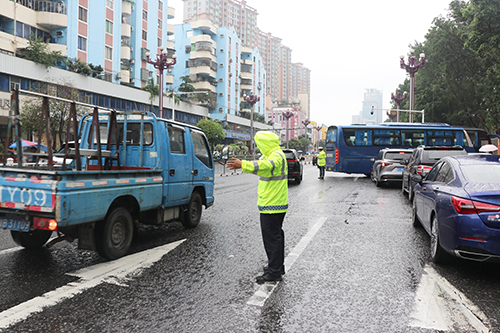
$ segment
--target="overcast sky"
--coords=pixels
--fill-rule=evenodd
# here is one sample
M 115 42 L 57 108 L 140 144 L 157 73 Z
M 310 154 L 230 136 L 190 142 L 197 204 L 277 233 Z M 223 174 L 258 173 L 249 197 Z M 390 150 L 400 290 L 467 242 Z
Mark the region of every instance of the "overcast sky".
M 384 108 L 390 108 L 390 95 L 406 77 L 406 71 L 399 67 L 400 56 L 405 55 L 406 62 L 410 45 L 416 41 L 422 42 L 435 17 L 446 14 L 450 0 L 422 0 L 418 1 L 394 0 L 321 1 L 317 0 L 305 1 L 273 0 L 247 0 L 247 4 L 258 11 L 257 23 L 260 29 L 282 39 L 282 43 L 292 49 L 292 62 L 299 62 L 311 70 L 311 120 L 328 125 L 338 124 L 343 125 L 351 124 L 352 116 L 361 112 L 365 89 L 374 88 L 383 91 Z M 168 6 L 176 8 L 176 16 L 172 23 L 182 23 L 183 7 L 183 0 L 168 0 Z

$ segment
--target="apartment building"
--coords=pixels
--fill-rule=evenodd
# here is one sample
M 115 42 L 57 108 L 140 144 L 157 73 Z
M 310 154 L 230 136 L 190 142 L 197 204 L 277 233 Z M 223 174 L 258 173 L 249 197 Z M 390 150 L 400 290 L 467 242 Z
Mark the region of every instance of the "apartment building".
M 182 82 L 180 77 L 187 76 L 193 81 L 196 91 L 205 91 L 213 94 L 217 103 L 217 107 L 210 111 L 210 118 L 217 120 L 227 121 L 228 116 L 240 116 L 242 111 L 250 111 L 250 106 L 245 101 L 244 96 L 257 95 L 260 100 L 254 105 L 254 112 L 264 115 L 265 111 L 266 71 L 261 57 L 257 48 L 244 47 L 234 27 L 217 27 L 208 20 L 200 20 L 176 25 L 175 30 L 175 46 L 177 57 L 177 63 L 171 71 L 175 78 L 173 86 L 175 91 Z
M 234 27 L 234 28 L 241 40 L 242 45 L 248 47 L 253 48 L 258 47 L 257 10 L 247 5 L 247 1 L 223 0 L 183 0 L 184 5 L 183 18 L 184 23 L 195 21 L 208 19 L 214 24 L 219 27 Z

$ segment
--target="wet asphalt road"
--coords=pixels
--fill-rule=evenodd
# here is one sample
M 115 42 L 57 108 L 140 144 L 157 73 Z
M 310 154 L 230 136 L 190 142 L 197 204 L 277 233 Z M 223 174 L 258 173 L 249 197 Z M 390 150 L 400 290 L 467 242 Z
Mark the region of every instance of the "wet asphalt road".
M 429 266 L 469 299 L 488 318 L 487 327 L 490 332 L 500 332 L 500 266 L 458 260 L 442 267 L 431 264 L 429 254 L 429 238 L 424 231 L 413 227 L 410 218 L 410 205 L 397 186 L 378 188 L 365 176 L 327 173 L 324 180 L 317 180 L 317 168 L 305 164 L 304 181 L 299 185 L 289 184 L 290 209 L 285 218 L 286 255 L 298 253 L 282 282 L 278 284 L 262 306 L 247 304 L 261 289 L 254 281 L 266 262 L 260 234 L 257 207 L 257 176 L 243 174 L 224 176 L 216 175 L 215 206 L 203 211 L 201 224 L 194 230 L 183 229 L 180 223 L 167 224 L 161 227 L 140 227 L 135 237 L 131 254 L 141 254 L 148 250 L 180 240 L 186 240 L 150 266 L 114 283 L 108 280 L 49 306 L 2 330 L 8 332 L 371 332 L 463 332 L 476 331 L 470 326 L 452 323 L 444 330 L 411 325 L 418 287 Z M 26 307 L 34 298 L 79 282 L 81 278 L 68 274 L 106 262 L 95 253 L 76 249 L 76 244 L 60 243 L 49 249 L 32 252 L 16 248 L 7 231 L 0 231 L 0 318 L 17 304 Z M 315 227 L 320 229 L 308 239 Z M 306 244 L 296 253 L 300 244 Z

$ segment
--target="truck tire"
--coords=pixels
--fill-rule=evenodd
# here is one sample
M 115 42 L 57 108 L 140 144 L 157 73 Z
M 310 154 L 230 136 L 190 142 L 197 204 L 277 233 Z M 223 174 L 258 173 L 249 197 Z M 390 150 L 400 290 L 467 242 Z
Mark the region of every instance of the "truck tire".
M 107 259 L 112 260 L 122 257 L 127 253 L 131 245 L 133 234 L 133 221 L 130 213 L 125 207 L 116 207 L 108 215 L 105 220 L 96 224 L 95 235 L 97 252 L 103 257 Z
M 185 228 L 195 228 L 199 223 L 201 219 L 202 211 L 202 200 L 200 195 L 198 192 L 194 192 L 192 195 L 186 211 L 183 218 L 182 223 Z
M 27 249 L 35 249 L 43 246 L 47 242 L 51 235 L 53 231 L 45 230 L 39 230 L 37 229 L 29 232 L 11 231 L 11 235 L 15 243 Z

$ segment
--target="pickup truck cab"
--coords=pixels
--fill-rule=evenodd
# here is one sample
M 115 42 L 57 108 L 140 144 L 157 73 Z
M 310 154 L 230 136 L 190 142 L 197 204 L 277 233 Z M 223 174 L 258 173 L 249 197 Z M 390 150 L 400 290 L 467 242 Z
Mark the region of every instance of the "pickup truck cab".
M 181 221 L 186 228 L 194 228 L 200 223 L 203 206 L 210 207 L 214 202 L 214 165 L 211 152 L 204 133 L 198 127 L 162 119 L 149 112 L 97 112 L 97 107 L 95 112 L 82 118 L 79 125 L 79 141 L 75 140 L 75 148 L 65 148 L 64 157 L 71 161 L 70 165 L 25 166 L 20 163 L 13 166 L 0 165 L 0 228 L 9 229 L 15 242 L 23 247 L 32 248 L 43 246 L 54 231 L 59 236 L 48 243 L 49 247 L 62 240 L 78 240 L 78 248 L 94 250 L 107 259 L 119 258 L 127 253 L 131 245 L 134 229 L 133 222 L 155 225 L 168 221 Z

